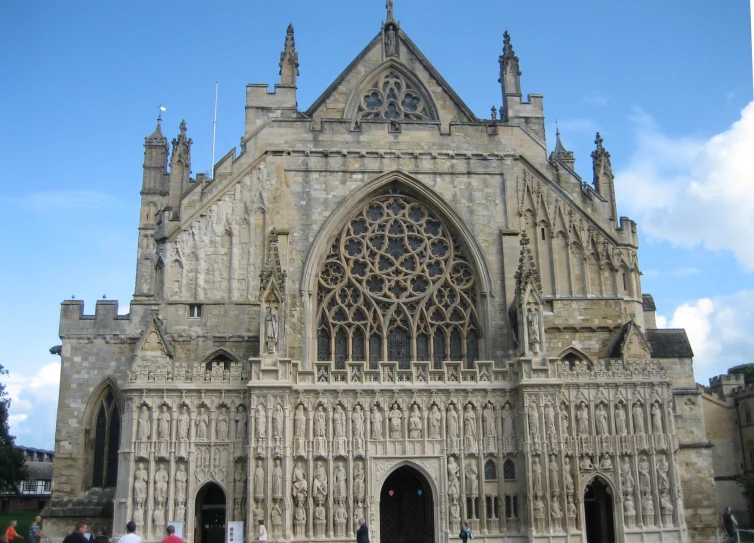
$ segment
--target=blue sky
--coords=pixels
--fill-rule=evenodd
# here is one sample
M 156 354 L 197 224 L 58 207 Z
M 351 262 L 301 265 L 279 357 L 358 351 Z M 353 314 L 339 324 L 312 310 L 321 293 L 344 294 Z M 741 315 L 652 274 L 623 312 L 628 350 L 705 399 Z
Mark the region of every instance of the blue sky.
M 165 105 L 164 132 L 171 139 L 185 117 L 193 146 L 193 172 L 210 170 L 214 83 L 219 82 L 217 157 L 237 145 L 243 129 L 245 84 L 279 82 L 278 63 L 288 22 L 294 23 L 300 62 L 299 107 L 305 110 L 377 33 L 385 13 L 383 0 L 281 0 L 277 2 L 90 2 L 4 2 L 0 7 L 3 83 L 0 87 L 0 159 L 5 166 L 0 208 L 5 264 L 0 270 L 0 286 L 4 309 L 0 314 L 0 362 L 12 373 L 3 379 L 12 395 L 12 428 L 23 445 L 52 448 L 60 361 L 47 350 L 58 343 L 59 302 L 72 296 L 85 300 L 88 313 L 104 294 L 126 309 L 133 291 L 143 138 L 153 130 L 159 103 Z M 590 182 L 594 131 L 601 131 L 617 174 L 618 212 L 639 222 L 643 291 L 654 294 L 662 326 L 686 326 L 696 353 L 697 380 L 702 382 L 733 364 L 754 361 L 754 238 L 750 235 L 754 204 L 754 121 L 750 3 L 744 0 L 709 1 L 685 0 L 614 2 L 592 1 L 493 2 L 395 1 L 395 13 L 403 28 L 478 117 L 488 117 L 491 105 L 501 105 L 497 58 L 502 48 L 502 32 L 508 28 L 521 65 L 523 93 L 543 93 L 550 149 L 554 144 L 554 125 L 557 118 L 565 146 L 576 153 L 576 169 Z

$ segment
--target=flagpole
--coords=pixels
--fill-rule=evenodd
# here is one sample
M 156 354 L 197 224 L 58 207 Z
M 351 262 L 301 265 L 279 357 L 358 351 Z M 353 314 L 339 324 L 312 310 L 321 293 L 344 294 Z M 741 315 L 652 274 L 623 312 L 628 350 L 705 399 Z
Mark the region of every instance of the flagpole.
M 218 91 L 218 84 L 216 81 L 215 96 L 214 110 L 213 129 L 212 152 L 211 173 L 211 178 L 214 182 L 215 155 L 216 137 L 217 113 Z

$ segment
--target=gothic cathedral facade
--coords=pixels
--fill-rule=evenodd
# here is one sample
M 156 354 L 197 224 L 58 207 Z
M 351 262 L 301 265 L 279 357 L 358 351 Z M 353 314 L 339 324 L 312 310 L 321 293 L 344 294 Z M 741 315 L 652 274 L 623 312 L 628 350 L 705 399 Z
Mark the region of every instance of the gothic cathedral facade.
M 145 143 L 136 286 L 128 315 L 118 315 L 117 302 L 99 301 L 94 315 L 85 315 L 81 301 L 63 301 L 60 326 L 62 367 L 53 500 L 45 512 L 48 534 L 69 532 L 76 520 L 108 524 L 119 535 L 132 520 L 145 541 L 161 541 L 168 523 L 182 523 L 185 540 L 195 543 L 223 542 L 228 522 L 245 521 L 242 540 L 250 542 L 261 519 L 273 540 L 290 542 L 351 541 L 362 518 L 376 543 L 446 543 L 457 540 L 464 519 L 482 541 L 615 542 L 710 540 L 715 522 L 712 466 L 686 332 L 656 329 L 653 298 L 641 292 L 637 224 L 617 213 L 610 157 L 598 133 L 593 154 L 594 183 L 586 183 L 574 172 L 574 158 L 557 137 L 554 151 L 547 153 L 542 95 L 521 96 L 519 60 L 506 32 L 499 66 L 503 105 L 486 120 L 475 116 L 400 27 L 390 7 L 380 32 L 306 112 L 297 109 L 298 58 L 291 26 L 280 59 L 281 82 L 271 93 L 266 85 L 248 84 L 242 144 L 218 161 L 211 176 L 191 176 L 191 142 L 183 122 L 171 148 L 159 123 Z

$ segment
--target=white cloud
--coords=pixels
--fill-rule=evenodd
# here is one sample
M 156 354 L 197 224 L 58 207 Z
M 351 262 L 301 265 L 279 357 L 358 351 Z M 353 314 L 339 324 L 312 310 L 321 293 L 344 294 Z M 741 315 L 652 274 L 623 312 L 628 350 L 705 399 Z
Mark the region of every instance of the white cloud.
M 29 375 L 14 371 L 2 378 L 11 402 L 9 417 L 9 423 L 11 427 L 11 434 L 16 436 L 16 443 L 27 446 L 52 449 L 54 441 L 55 422 L 59 389 L 60 370 L 61 366 L 59 362 L 55 362 L 43 366 L 33 374 Z
M 657 324 L 659 328 L 685 328 L 694 352 L 694 366 L 697 381 L 706 384 L 709 377 L 725 373 L 729 367 L 741 364 L 754 362 L 754 335 L 750 334 L 754 327 L 754 290 L 744 290 L 733 295 L 714 298 L 703 298 L 682 304 L 676 308 L 671 318 L 657 315 Z
M 742 111 L 740 119 L 724 132 L 705 141 L 688 137 L 673 137 L 666 135 L 650 115 L 638 108 L 633 111 L 631 118 L 637 140 L 636 151 L 626 168 L 616 173 L 616 189 L 621 206 L 626 206 L 631 216 L 639 221 L 640 226 L 650 237 L 665 240 L 682 247 L 704 246 L 707 250 L 730 250 L 746 270 L 754 270 L 754 238 L 749 234 L 750 219 L 754 214 L 754 162 L 750 159 L 754 146 L 754 101 Z
M 588 104 L 606 107 L 611 96 L 598 89 L 592 89 L 585 94 L 582 98 L 581 101 Z

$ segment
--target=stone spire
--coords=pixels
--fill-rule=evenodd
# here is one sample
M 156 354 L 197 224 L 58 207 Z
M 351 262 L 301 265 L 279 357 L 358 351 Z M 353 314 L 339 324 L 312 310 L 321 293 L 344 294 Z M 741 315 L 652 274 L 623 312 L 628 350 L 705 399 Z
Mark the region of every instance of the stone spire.
M 506 30 L 504 33 L 504 43 L 503 54 L 499 57 L 500 73 L 500 77 L 499 81 L 503 86 L 503 95 L 521 95 L 520 78 L 522 73 L 519 68 L 519 60 L 514 51 L 512 46 L 509 32 Z
M 550 156 L 550 160 L 557 159 L 565 164 L 572 169 L 574 168 L 575 160 L 573 152 L 567 150 L 563 145 L 560 136 L 559 128 L 556 128 L 556 145 L 553 151 Z
M 281 85 L 290 86 L 295 87 L 299 70 L 298 54 L 295 49 L 294 27 L 290 23 L 287 28 L 284 49 L 280 57 L 280 65 Z
M 170 164 L 169 199 L 169 204 L 172 210 L 172 215 L 175 220 L 179 217 L 180 198 L 182 193 L 188 188 L 191 169 L 191 147 L 193 142 L 191 138 L 187 138 L 186 133 L 187 128 L 185 120 L 182 120 L 179 126 L 179 133 L 177 137 L 172 140 L 172 154 Z
M 532 280 L 538 293 L 542 292 L 541 278 L 537 268 L 530 248 L 529 247 L 530 241 L 526 232 L 522 230 L 521 234 L 520 243 L 521 248 L 518 268 L 515 274 L 516 284 L 516 291 L 519 296 L 523 294 L 525 288 L 528 281 Z
M 593 185 L 598 194 L 608 201 L 611 207 L 611 211 L 610 220 L 617 220 L 617 213 L 614 186 L 614 177 L 611 164 L 610 154 L 603 146 L 603 139 L 597 131 L 595 142 L 596 148 L 591 154 L 593 161 Z

